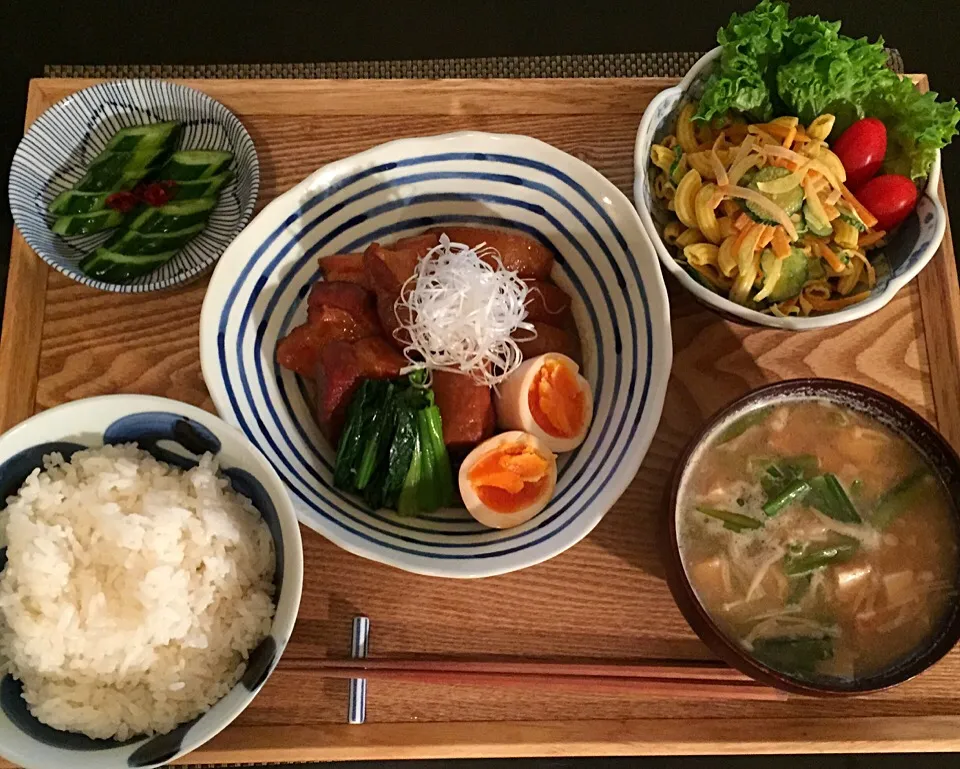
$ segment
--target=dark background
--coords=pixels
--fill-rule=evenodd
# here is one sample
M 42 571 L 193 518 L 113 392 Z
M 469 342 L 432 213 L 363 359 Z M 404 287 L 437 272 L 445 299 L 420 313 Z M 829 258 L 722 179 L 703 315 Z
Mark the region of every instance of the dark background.
M 0 0 L 0 168 L 5 181 L 15 146 L 22 132 L 28 79 L 41 76 L 45 64 L 254 63 L 653 51 L 706 50 L 715 45 L 715 33 L 732 11 L 752 8 L 752 0 L 720 2 L 701 0 L 579 0 L 448 0 L 444 2 L 405 0 L 260 0 L 191 0 L 104 2 L 87 0 Z M 902 53 L 908 72 L 928 72 L 933 89 L 946 96 L 960 98 L 960 4 L 955 0 L 832 0 L 792 2 L 794 14 L 819 13 L 826 18 L 843 20 L 845 34 L 883 39 Z M 692 759 L 680 761 L 652 759 L 642 764 L 670 769 L 723 766 L 732 769 L 766 766 L 830 769 L 861 767 L 938 766 L 952 759 L 930 756 L 911 760 L 893 757 L 792 759 Z M 960 141 L 944 157 L 945 177 L 954 211 L 960 210 Z M 11 225 L 5 194 L 0 210 L 0 277 L 5 276 Z M 553 760 L 536 764 L 556 768 L 582 765 L 578 762 Z M 637 766 L 637 761 L 605 761 L 619 767 Z M 502 762 L 480 762 L 484 767 L 505 766 Z M 532 767 L 533 761 L 510 765 Z

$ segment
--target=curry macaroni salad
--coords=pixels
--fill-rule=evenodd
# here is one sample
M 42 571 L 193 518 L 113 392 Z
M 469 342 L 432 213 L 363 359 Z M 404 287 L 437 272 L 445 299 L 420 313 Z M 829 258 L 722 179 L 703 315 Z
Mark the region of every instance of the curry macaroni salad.
M 680 111 L 674 133 L 651 148 L 651 161 L 658 170 L 653 177 L 653 193 L 675 217 L 662 230 L 666 244 L 676 249 L 675 259 L 705 285 L 733 301 L 778 316 L 832 312 L 867 299 L 877 281 L 877 265 L 867 254 L 883 243 L 885 232 L 876 228 L 877 220 L 845 186 L 846 172 L 826 141 L 834 125 L 834 115 L 822 115 L 804 127 L 797 117 L 780 117 L 763 124 L 749 124 L 734 117 L 708 124 L 692 122 L 697 105 L 689 102 Z

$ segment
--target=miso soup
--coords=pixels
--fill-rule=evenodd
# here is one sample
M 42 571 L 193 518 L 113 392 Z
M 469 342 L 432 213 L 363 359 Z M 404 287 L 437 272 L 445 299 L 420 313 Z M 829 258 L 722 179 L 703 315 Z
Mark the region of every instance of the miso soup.
M 822 400 L 806 399 L 758 409 L 726 424 L 692 456 L 680 489 L 677 529 L 684 570 L 704 607 L 724 632 L 766 665 L 799 679 L 857 679 L 884 671 L 922 647 L 941 626 L 957 586 L 958 545 L 952 501 L 915 446 L 870 417 Z

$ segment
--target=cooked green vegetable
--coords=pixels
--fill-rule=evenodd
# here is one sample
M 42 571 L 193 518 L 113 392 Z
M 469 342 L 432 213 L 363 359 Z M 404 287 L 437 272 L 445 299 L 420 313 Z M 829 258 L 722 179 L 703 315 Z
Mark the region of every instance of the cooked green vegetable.
M 806 499 L 807 503 L 831 518 L 844 523 L 861 523 L 861 518 L 842 485 L 835 475 L 829 473 L 809 480 L 810 492 Z
M 365 422 L 371 418 L 374 411 L 379 405 L 385 391 L 386 382 L 370 379 L 362 382 L 350 403 L 345 424 L 338 445 L 334 471 L 334 486 L 348 491 L 354 488 L 359 461 L 363 448 L 361 438 L 365 429 Z
M 419 488 L 421 483 L 422 469 L 422 448 L 420 442 L 419 431 L 414 431 L 412 458 L 398 500 L 397 512 L 403 516 L 416 516 L 421 512 Z
M 751 530 L 763 527 L 763 522 L 748 516 L 742 514 L 721 509 L 713 508 L 698 505 L 697 510 L 707 516 L 724 522 L 724 527 L 738 533 L 744 530 Z
M 904 512 L 916 503 L 922 497 L 923 487 L 930 476 L 928 472 L 922 469 L 910 474 L 882 495 L 878 501 L 870 520 L 874 527 L 881 530 L 885 528 Z
M 772 407 L 764 407 L 753 411 L 738 419 L 726 428 L 718 437 L 717 444 L 718 445 L 728 442 L 738 437 L 747 431 L 747 430 L 764 422 L 772 411 Z
M 442 434 L 442 422 L 439 407 L 432 404 L 419 413 L 419 426 L 422 440 L 431 444 L 433 457 L 437 465 L 436 483 L 438 507 L 450 506 L 453 502 L 454 493 L 453 488 L 453 475 L 450 460 Z
M 947 145 L 956 133 L 960 114 L 954 100 L 938 102 L 936 93 L 922 94 L 907 78 L 902 80 L 887 67 L 887 57 L 882 41 L 871 43 L 839 34 L 840 22 L 825 22 L 813 15 L 789 20 L 787 2 L 763 0 L 749 13 L 732 15 L 727 26 L 718 31 L 717 40 L 723 48 L 719 68 L 707 80 L 695 119 L 708 121 L 732 111 L 755 121 L 764 122 L 778 115 L 795 115 L 806 125 L 825 112 L 837 116 L 834 131 L 836 136 L 858 119 L 870 116 L 879 118 L 887 128 L 889 139 L 885 168 L 888 173 L 901 173 L 915 179 L 927 177 L 937 150 Z
M 382 400 L 365 426 L 360 438 L 362 449 L 354 483 L 357 489 L 361 491 L 367 487 L 374 473 L 384 462 L 389 452 L 389 447 L 395 433 L 397 405 L 395 401 L 393 384 L 388 384 Z
M 784 573 L 788 576 L 799 576 L 829 565 L 848 561 L 858 552 L 860 545 L 858 540 L 848 537 L 839 537 L 832 542 L 825 544 L 811 544 L 796 553 L 788 553 L 784 558 Z
M 364 380 L 350 404 L 345 425 L 339 442 L 333 481 L 338 488 L 361 494 L 373 508 L 394 508 L 404 515 L 415 515 L 452 504 L 454 496 L 451 464 L 443 441 L 440 411 L 434 404 L 432 391 L 423 387 L 424 375 L 418 372 L 397 380 Z
M 795 481 L 810 479 L 819 473 L 819 461 L 817 456 L 807 454 L 781 458 L 767 465 L 760 479 L 761 486 L 766 494 L 768 502 L 782 493 Z
M 833 641 L 829 636 L 821 637 L 779 637 L 758 639 L 753 644 L 754 655 L 763 662 L 775 668 L 809 674 L 814 672 L 817 663 L 833 658 Z
M 810 484 L 806 481 L 802 480 L 794 480 L 787 485 L 783 490 L 764 504 L 762 508 L 765 515 L 772 517 L 791 504 L 801 501 L 807 494 L 811 488 Z
M 789 580 L 789 591 L 785 606 L 792 606 L 800 603 L 805 596 L 812 582 L 813 572 L 809 572 Z
M 398 414 L 396 433 L 389 449 L 386 472 L 379 487 L 380 491 L 380 498 L 367 500 L 375 509 L 379 507 L 396 508 L 412 459 L 417 438 L 417 418 L 413 410 L 401 409 Z

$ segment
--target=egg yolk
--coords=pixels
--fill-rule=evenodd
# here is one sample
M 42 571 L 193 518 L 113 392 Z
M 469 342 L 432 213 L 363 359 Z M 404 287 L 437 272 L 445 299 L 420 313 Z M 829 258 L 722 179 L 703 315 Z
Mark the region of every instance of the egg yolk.
M 504 513 L 514 513 L 530 505 L 541 497 L 548 482 L 549 461 L 534 450 L 522 444 L 500 446 L 481 458 L 469 472 L 468 477 L 482 503 L 495 512 Z
M 585 400 L 575 374 L 568 366 L 561 362 L 548 360 L 541 367 L 534 377 L 528 395 L 528 405 L 534 420 L 547 434 L 559 438 L 571 438 L 577 435 L 584 425 Z

